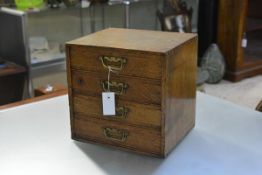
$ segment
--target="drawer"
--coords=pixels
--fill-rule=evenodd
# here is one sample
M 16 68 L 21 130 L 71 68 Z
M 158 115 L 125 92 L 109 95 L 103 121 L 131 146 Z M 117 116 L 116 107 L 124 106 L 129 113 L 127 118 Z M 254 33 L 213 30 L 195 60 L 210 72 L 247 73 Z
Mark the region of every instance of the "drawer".
M 128 101 L 118 100 L 116 102 L 116 116 L 103 116 L 102 106 L 102 102 L 101 98 L 88 96 L 78 95 L 80 94 L 74 94 L 73 97 L 73 109 L 75 113 L 77 113 L 82 114 L 84 118 L 94 117 L 97 118 L 104 119 L 110 121 L 116 121 L 134 125 L 149 127 L 153 127 L 159 130 L 160 130 L 161 122 L 161 114 L 160 107 L 145 105 L 134 103 Z
M 126 148 L 137 151 L 154 153 L 159 155 L 161 148 L 161 138 L 160 133 L 154 130 L 146 129 L 141 129 L 141 128 L 122 125 L 117 124 L 113 122 L 110 122 L 97 119 L 92 119 L 84 120 L 80 118 L 77 114 L 73 120 L 73 136 L 76 139 L 90 140 L 91 141 Z
M 68 87 L 69 91 L 71 132 L 73 139 L 85 142 L 85 141 L 118 147 L 122 149 L 128 149 L 140 153 L 164 157 L 168 155 L 193 127 L 195 122 L 195 86 L 197 51 L 197 36 L 194 34 L 184 34 L 172 32 L 165 32 L 125 29 L 116 29 L 110 28 L 98 32 L 66 43 Z M 116 92 L 115 98 L 117 111 L 116 116 L 111 116 L 107 117 L 102 115 L 102 93 L 107 91 Z M 109 69 L 110 71 L 110 77 L 108 81 Z
M 131 77 L 115 76 L 112 74 L 110 81 L 110 85 L 109 87 L 111 91 L 115 92 L 117 96 L 116 98 L 122 100 L 128 100 L 140 103 L 147 104 L 152 104 L 161 105 L 161 90 L 160 81 L 148 79 L 132 78 Z M 97 74 L 92 72 L 88 72 L 76 70 L 72 70 L 72 87 L 74 92 L 76 92 L 88 95 L 95 95 L 100 97 L 103 92 L 107 91 L 108 87 L 107 74 Z
M 99 72 L 107 72 L 108 70 L 107 66 L 115 67 L 122 70 L 119 71 L 120 75 L 125 75 L 138 77 L 142 77 L 156 79 L 161 79 L 162 71 L 161 73 L 162 64 L 162 60 L 161 56 L 149 52 L 145 52 L 128 50 L 112 48 L 94 47 L 82 46 L 78 46 L 70 45 L 69 53 L 70 55 L 70 63 L 72 68 L 92 71 Z

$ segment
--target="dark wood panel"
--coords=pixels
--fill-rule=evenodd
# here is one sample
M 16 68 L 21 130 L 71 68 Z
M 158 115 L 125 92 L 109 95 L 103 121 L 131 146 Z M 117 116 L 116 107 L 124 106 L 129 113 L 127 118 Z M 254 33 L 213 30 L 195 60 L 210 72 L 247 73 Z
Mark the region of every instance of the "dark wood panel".
M 249 0 L 248 7 L 248 17 L 257 18 L 262 19 L 262 13 L 261 9 L 262 5 L 262 1 L 260 0 Z
M 26 71 L 27 70 L 23 67 L 16 64 L 9 62 L 7 62 L 3 65 L 6 67 L 0 68 L 0 77 L 11 75 L 22 73 L 25 73 Z
M 3 105 L 15 102 L 21 100 L 22 100 L 25 83 L 26 69 L 23 67 L 10 62 L 6 62 L 3 67 L 0 68 L 0 105 Z
M 24 100 L 17 102 L 12 103 L 5 105 L 0 106 L 0 110 L 6 109 L 19 106 L 27 104 L 32 103 L 39 101 L 40 101 L 52 98 L 59 96 L 66 95 L 68 93 L 67 90 L 63 90 L 63 91 L 56 92 L 51 94 L 44 95 L 39 97 L 36 97 Z
M 239 81 L 244 78 L 256 75 L 261 74 L 262 69 L 261 68 L 261 61 L 251 61 L 254 63 L 250 63 L 250 59 L 246 59 L 244 52 L 244 49 L 241 44 L 245 34 L 246 30 L 251 30 L 247 26 L 248 6 L 254 10 L 254 8 L 260 9 L 259 2 L 255 0 L 221 0 L 219 1 L 218 22 L 218 26 L 217 41 L 220 48 L 226 60 L 226 74 L 225 78 L 234 81 Z M 253 16 L 252 13 L 253 12 L 249 11 L 250 15 Z

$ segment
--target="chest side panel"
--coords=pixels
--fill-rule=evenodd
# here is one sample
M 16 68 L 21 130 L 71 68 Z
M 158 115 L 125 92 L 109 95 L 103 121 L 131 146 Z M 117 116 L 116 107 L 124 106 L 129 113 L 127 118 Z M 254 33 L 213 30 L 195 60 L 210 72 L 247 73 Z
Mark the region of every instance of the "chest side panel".
M 164 132 L 165 138 L 165 154 L 171 151 L 182 139 L 193 127 L 195 123 L 195 109 L 196 87 L 196 79 L 197 57 L 197 40 L 195 37 L 179 47 L 175 49 L 170 52 L 166 63 L 166 67 L 165 102 L 165 128 Z
M 72 81 L 71 70 L 72 72 L 70 61 L 71 57 L 70 59 L 70 46 L 68 45 L 66 45 L 66 66 L 67 78 L 68 88 L 69 86 L 68 91 L 69 105 L 70 117 L 71 133 L 71 137 L 73 137 L 73 129 L 74 131 L 73 122 L 73 114 L 74 112 L 73 107 L 74 109 L 73 104 L 74 106 L 73 102 L 73 98 L 72 87 L 71 89 L 72 85 Z

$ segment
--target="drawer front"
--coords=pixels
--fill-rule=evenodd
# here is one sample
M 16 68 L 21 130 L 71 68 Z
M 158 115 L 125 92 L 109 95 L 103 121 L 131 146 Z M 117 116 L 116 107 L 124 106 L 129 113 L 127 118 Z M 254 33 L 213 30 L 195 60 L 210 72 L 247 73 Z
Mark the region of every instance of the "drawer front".
M 116 121 L 134 125 L 149 127 L 153 127 L 159 130 L 160 130 L 161 120 L 161 114 L 160 107 L 139 104 L 121 100 L 117 100 L 116 103 L 116 111 L 117 111 L 115 116 L 103 116 L 102 107 L 102 102 L 101 98 L 86 96 L 75 94 L 74 93 L 73 102 L 74 106 L 73 109 L 75 113 L 78 113 L 84 115 L 82 116 L 86 118 L 93 117 L 103 119 L 111 121 Z
M 81 119 L 81 116 L 75 116 L 73 120 L 73 128 L 74 126 L 73 134 L 76 138 L 98 142 L 103 144 L 107 144 L 120 147 L 131 149 L 137 151 L 147 152 L 152 153 L 159 154 L 161 149 L 160 150 L 160 145 L 161 139 L 160 132 L 156 132 L 155 130 L 142 129 L 135 127 L 128 126 L 118 125 L 113 122 L 110 122 L 96 119 L 92 119 L 85 120 Z
M 124 100 L 128 100 L 140 103 L 148 104 L 152 104 L 161 105 L 161 89 L 159 81 L 152 81 L 147 79 L 143 79 L 127 77 L 116 76 L 112 75 L 110 79 L 109 89 L 116 93 L 118 99 Z M 73 91 L 88 95 L 92 95 L 101 96 L 102 92 L 104 92 L 108 90 L 107 74 L 101 75 L 103 74 L 97 74 L 90 72 L 80 71 L 76 70 L 72 70 L 72 85 Z
M 97 72 L 108 72 L 108 66 L 110 66 L 120 70 L 119 71 L 120 75 L 125 75 L 138 77 L 142 77 L 156 79 L 161 79 L 161 75 L 162 63 L 163 59 L 160 56 L 148 53 L 149 54 L 137 51 L 124 50 L 112 48 L 89 47 L 85 46 L 77 46 L 71 45 L 69 53 L 70 53 L 70 61 L 72 68 L 92 71 Z

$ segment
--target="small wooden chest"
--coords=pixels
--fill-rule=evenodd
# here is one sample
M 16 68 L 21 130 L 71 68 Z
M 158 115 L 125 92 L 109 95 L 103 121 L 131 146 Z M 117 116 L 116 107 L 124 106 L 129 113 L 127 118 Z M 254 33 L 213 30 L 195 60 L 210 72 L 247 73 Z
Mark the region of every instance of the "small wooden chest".
M 69 94 L 72 138 L 76 140 L 103 144 L 134 151 L 140 153 L 163 157 L 167 155 L 182 139 L 194 126 L 195 122 L 196 71 L 197 51 L 197 38 L 195 34 L 182 34 L 166 32 L 110 28 L 67 43 L 66 45 L 67 53 L 67 67 L 69 90 Z M 107 91 L 108 87 L 116 93 L 116 116 L 103 116 L 102 107 L 102 92 Z M 109 83 L 108 80 L 108 72 L 109 67 L 115 70 L 111 74 Z

